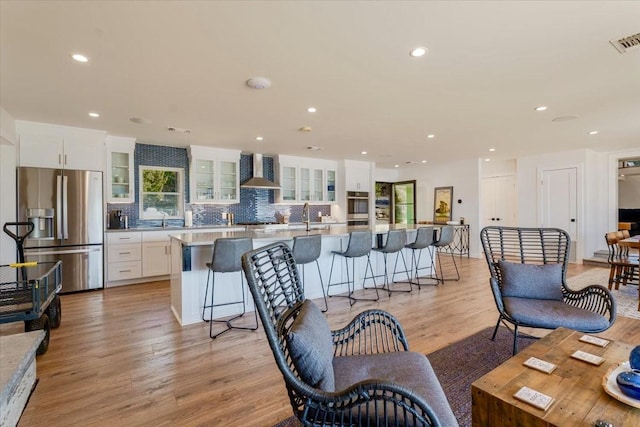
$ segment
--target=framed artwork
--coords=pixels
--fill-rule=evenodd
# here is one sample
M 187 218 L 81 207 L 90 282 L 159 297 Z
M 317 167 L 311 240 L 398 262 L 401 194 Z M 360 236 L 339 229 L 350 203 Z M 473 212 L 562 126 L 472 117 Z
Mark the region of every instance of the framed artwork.
M 446 223 L 452 219 L 452 210 L 453 190 L 453 186 L 448 187 L 434 187 L 434 208 L 433 223 Z

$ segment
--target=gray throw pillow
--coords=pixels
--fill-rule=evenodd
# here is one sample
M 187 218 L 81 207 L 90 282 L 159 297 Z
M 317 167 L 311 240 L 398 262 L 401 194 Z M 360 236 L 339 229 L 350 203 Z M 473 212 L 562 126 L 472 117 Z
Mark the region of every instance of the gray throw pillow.
M 312 301 L 306 300 L 291 327 L 287 337 L 287 344 L 295 367 L 303 381 L 313 387 L 328 391 L 334 391 L 333 352 L 333 341 L 330 328 L 320 309 Z
M 515 297 L 535 299 L 558 300 L 562 300 L 562 264 L 547 264 L 541 265 L 531 264 L 513 263 L 501 260 L 499 266 L 502 277 L 502 282 L 501 289 L 503 297 Z

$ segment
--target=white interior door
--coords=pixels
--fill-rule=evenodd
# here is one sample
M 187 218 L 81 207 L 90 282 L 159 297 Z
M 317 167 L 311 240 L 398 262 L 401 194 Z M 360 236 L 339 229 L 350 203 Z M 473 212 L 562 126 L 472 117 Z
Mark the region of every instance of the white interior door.
M 483 226 L 495 225 L 498 226 L 516 226 L 516 207 L 517 203 L 516 198 L 515 176 L 499 176 L 497 177 L 488 177 L 482 179 L 482 210 Z
M 542 188 L 542 227 L 553 227 L 563 229 L 569 233 L 574 242 L 577 238 L 577 168 L 566 168 L 562 169 L 547 170 L 543 171 Z

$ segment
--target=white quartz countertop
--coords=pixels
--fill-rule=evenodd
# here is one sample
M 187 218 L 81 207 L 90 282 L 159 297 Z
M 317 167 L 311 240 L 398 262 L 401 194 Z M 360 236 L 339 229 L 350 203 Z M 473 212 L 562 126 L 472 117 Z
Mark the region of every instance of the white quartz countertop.
M 176 233 L 169 236 L 173 239 L 179 242 L 184 246 L 197 246 L 212 245 L 218 238 L 233 238 L 248 237 L 258 241 L 268 242 L 273 241 L 284 241 L 291 240 L 297 236 L 319 234 L 324 237 L 346 237 L 351 231 L 366 230 L 371 230 L 373 234 L 381 234 L 394 229 L 405 229 L 410 232 L 425 225 L 402 224 L 388 225 L 377 225 L 372 227 L 364 226 L 356 226 L 334 225 L 332 223 L 330 227 L 314 229 L 307 231 L 304 229 L 292 229 L 276 228 L 256 229 L 248 231 L 224 231 L 208 232 Z
M 239 225 L 202 225 L 189 227 L 179 226 L 172 226 L 170 225 L 166 227 L 156 226 L 147 226 L 143 225 L 141 226 L 128 228 L 126 229 L 104 229 L 108 233 L 113 233 L 149 231 L 157 231 L 182 232 L 196 232 L 199 230 L 203 230 L 218 229 L 222 230 L 227 229 L 243 229 L 246 227 Z

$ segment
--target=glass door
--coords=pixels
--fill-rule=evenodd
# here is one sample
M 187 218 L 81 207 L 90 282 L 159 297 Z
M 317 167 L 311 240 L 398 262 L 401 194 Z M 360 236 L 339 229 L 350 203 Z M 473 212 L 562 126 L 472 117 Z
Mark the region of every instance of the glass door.
M 399 224 L 415 224 L 416 222 L 415 214 L 416 198 L 415 190 L 416 186 L 416 180 L 411 181 L 399 182 L 393 184 L 394 218 L 394 223 Z

